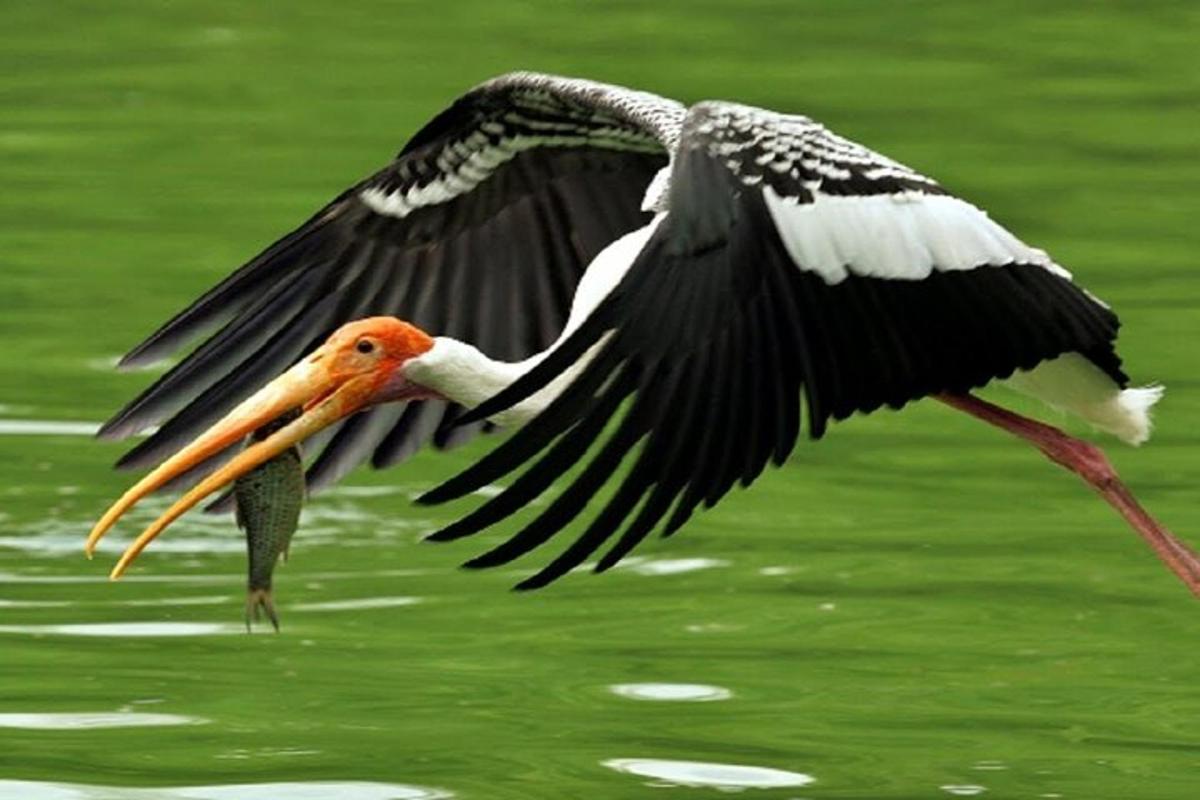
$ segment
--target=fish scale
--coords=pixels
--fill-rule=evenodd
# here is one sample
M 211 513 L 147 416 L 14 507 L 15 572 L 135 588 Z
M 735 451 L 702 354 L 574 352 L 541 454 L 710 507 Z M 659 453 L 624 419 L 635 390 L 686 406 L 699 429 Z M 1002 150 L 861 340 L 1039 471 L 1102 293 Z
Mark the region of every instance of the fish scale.
M 277 631 L 279 624 L 273 601 L 272 584 L 273 571 L 281 555 L 286 559 L 292 537 L 297 529 L 305 494 L 305 482 L 301 454 L 298 447 L 292 447 L 237 479 L 234 486 L 238 524 L 245 532 L 249 559 L 246 610 L 246 624 L 249 631 L 252 615 L 255 620 L 264 612 Z M 299 416 L 299 409 L 290 412 L 255 431 L 250 442 L 261 441 Z

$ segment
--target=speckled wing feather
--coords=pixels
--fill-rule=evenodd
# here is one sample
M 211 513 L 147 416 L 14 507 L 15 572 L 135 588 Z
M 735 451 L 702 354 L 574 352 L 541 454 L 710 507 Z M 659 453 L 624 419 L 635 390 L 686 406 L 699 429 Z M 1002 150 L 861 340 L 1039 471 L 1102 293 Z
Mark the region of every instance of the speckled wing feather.
M 126 356 L 124 365 L 142 365 L 161 359 L 215 325 L 216 332 L 105 424 L 102 436 L 119 439 L 160 423 L 162 427 L 121 459 L 120 466 L 137 467 L 159 462 L 349 320 L 383 313 L 407 319 L 433 334 L 462 338 L 495 358 L 520 360 L 547 347 L 562 329 L 577 282 L 592 257 L 610 241 L 649 219 L 640 208 L 652 179 L 667 164 L 685 111 L 678 103 L 641 92 L 586 81 L 517 72 L 489 81 L 470 91 L 420 130 L 391 164 L 342 193 L 297 230 L 280 239 L 172 319 Z M 308 472 L 310 489 L 332 482 L 369 456 L 377 467 L 397 463 L 431 440 L 438 446 L 453 445 L 481 426 L 454 427 L 459 408 L 428 401 L 381 407 L 347 420 L 333 433 Z
M 547 566 L 520 586 L 541 587 L 608 546 L 596 569 L 608 569 L 661 523 L 664 534 L 675 532 L 700 504 L 712 506 L 737 482 L 749 485 L 770 462 L 783 463 L 800 435 L 803 406 L 808 436 L 821 438 L 829 421 L 941 392 L 964 392 L 1067 351 L 1082 352 L 1122 386 L 1126 381 L 1113 348 L 1118 321 L 1106 307 L 1073 285 L 1066 271 L 929 178 L 837 136 L 811 120 L 725 103 L 702 103 L 689 111 L 673 168 L 668 213 L 617 287 L 560 347 L 512 386 L 470 412 L 466 419 L 483 419 L 529 396 L 601 341 L 598 352 L 568 388 L 538 416 L 469 469 L 426 495 L 425 502 L 447 501 L 492 481 L 508 482 L 508 488 L 432 538 L 451 539 L 472 534 L 528 506 L 574 464 L 583 465 L 561 492 L 511 538 L 467 564 L 476 568 L 506 563 L 547 541 L 581 514 L 589 500 L 615 474 L 621 475 L 610 498 L 571 543 Z

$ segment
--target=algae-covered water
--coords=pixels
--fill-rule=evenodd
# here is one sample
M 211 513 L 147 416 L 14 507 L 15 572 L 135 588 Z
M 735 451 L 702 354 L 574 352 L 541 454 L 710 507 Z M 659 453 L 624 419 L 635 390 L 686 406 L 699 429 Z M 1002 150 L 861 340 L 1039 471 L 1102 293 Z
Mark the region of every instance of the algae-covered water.
M 1200 8 L 1194 3 L 741 3 L 9 2 L 0 3 L 0 747 L 0 797 L 33 800 L 711 798 L 736 790 L 767 800 L 952 797 L 1189 800 L 1200 794 L 1200 607 L 1085 487 L 1016 442 L 933 403 L 850 421 L 667 541 L 649 541 L 621 568 L 601 577 L 574 575 L 536 594 L 506 591 L 535 561 L 501 572 L 465 573 L 454 566 L 514 529 L 447 546 L 420 545 L 420 536 L 469 507 L 415 508 L 409 498 L 485 452 L 487 441 L 378 474 L 365 470 L 310 503 L 290 561 L 276 575 L 282 634 L 243 632 L 244 546 L 230 519 L 192 515 L 171 528 L 120 584 L 105 580 L 114 557 L 161 500 L 112 533 L 93 563 L 80 553 L 88 525 L 132 479 L 109 468 L 123 449 L 87 433 L 156 373 L 115 374 L 113 359 L 178 307 L 392 153 L 413 130 L 466 86 L 513 67 L 558 71 L 640 86 L 691 101 L 718 96 L 805 113 L 934 175 L 1055 256 L 1123 315 L 1122 351 L 1136 380 L 1166 383 L 1156 439 L 1138 451 L 1112 444 L 1113 459 L 1148 506 L 1186 539 L 1200 543 L 1197 220 L 1200 209 Z

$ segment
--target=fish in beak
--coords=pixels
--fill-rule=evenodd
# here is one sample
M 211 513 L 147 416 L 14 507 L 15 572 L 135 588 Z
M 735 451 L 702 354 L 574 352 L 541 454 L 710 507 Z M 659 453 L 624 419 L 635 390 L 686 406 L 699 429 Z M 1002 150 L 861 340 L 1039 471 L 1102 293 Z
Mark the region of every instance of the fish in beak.
M 300 449 L 297 445 L 235 479 L 233 486 L 237 524 L 245 533 L 248 558 L 248 576 L 245 620 L 247 632 L 251 631 L 251 619 L 258 621 L 264 612 L 275 630 L 279 632 L 279 618 L 275 609 L 272 586 L 274 570 L 280 557 L 288 559 L 292 539 L 297 529 L 306 492 L 306 485 Z M 250 443 L 262 440 L 300 416 L 301 410 L 297 407 L 252 433 Z
M 99 540 L 134 504 L 175 478 L 292 409 L 300 407 L 304 413 L 263 440 L 251 444 L 228 463 L 199 482 L 149 526 L 126 550 L 109 576 L 118 579 L 142 550 L 174 520 L 216 491 L 335 422 L 378 403 L 431 397 L 435 394 L 407 379 L 403 369 L 407 361 L 430 350 L 434 339 L 416 327 L 392 317 L 374 317 L 351 322 L 336 331 L 322 346 L 247 399 L 214 425 L 145 476 L 106 511 L 86 538 L 85 551 L 90 558 Z

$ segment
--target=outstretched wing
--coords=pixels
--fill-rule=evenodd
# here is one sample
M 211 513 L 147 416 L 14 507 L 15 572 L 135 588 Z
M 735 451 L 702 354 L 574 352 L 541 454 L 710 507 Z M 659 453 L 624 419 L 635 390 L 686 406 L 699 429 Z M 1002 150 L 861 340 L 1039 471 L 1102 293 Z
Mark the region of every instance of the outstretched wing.
M 165 357 L 203 331 L 221 326 L 213 335 L 111 419 L 100 435 L 119 439 L 161 422 L 161 428 L 122 458 L 120 466 L 143 466 L 161 461 L 347 321 L 373 315 L 399 316 L 434 334 L 461 338 L 498 359 L 520 360 L 551 345 L 564 324 L 576 284 L 591 259 L 614 238 L 644 224 L 643 197 L 655 174 L 666 165 L 685 111 L 678 103 L 645 93 L 592 82 L 518 72 L 489 81 L 463 96 L 419 131 L 390 165 L 344 192 L 295 231 L 282 238 L 177 315 L 126 356 L 123 365 L 142 365 Z M 332 482 L 370 455 L 376 467 L 399 462 L 432 438 L 439 447 L 462 440 L 473 429 L 453 428 L 459 408 L 428 401 L 381 407 L 348 420 L 334 432 L 308 473 L 310 489 Z
M 796 443 L 804 414 L 808 436 L 821 438 L 828 421 L 942 392 L 964 392 L 1068 351 L 1081 351 L 1123 386 L 1126 380 L 1112 346 L 1118 322 L 1108 309 L 1072 284 L 1070 276 L 1041 251 L 1026 246 L 976 208 L 926 177 L 834 134 L 810 120 L 722 103 L 703 103 L 688 114 L 671 178 L 669 211 L 622 281 L 580 328 L 543 362 L 506 390 L 465 416 L 483 419 L 533 393 L 598 342 L 605 342 L 572 384 L 533 420 L 472 467 L 426 495 L 427 503 L 451 499 L 533 463 L 503 492 L 432 538 L 451 539 L 471 534 L 522 508 L 595 446 L 578 476 L 535 519 L 504 543 L 467 564 L 476 568 L 504 563 L 543 543 L 575 519 L 598 488 L 627 460 L 627 469 L 608 502 L 565 550 L 521 588 L 539 587 L 578 565 L 615 537 L 595 568 L 609 568 L 665 519 L 663 534 L 675 532 L 701 503 L 712 507 L 738 481 L 748 486 L 770 461 L 782 464 Z

